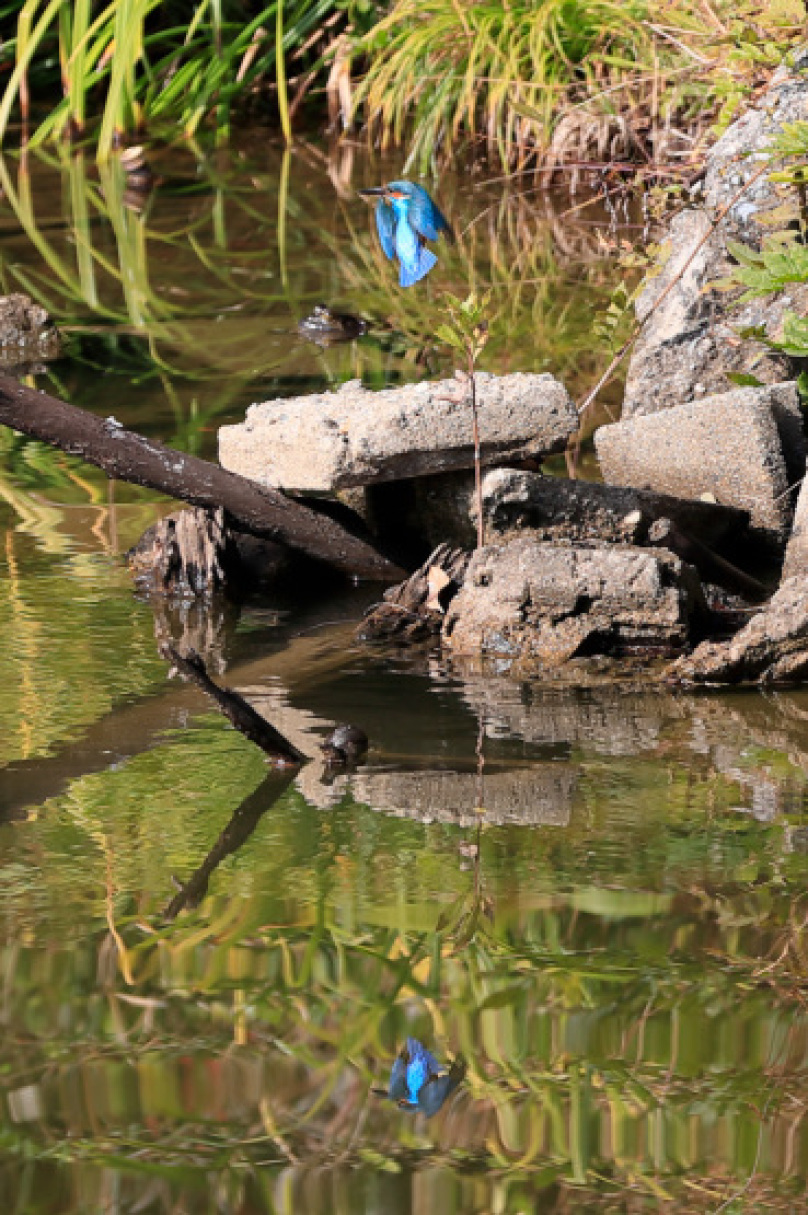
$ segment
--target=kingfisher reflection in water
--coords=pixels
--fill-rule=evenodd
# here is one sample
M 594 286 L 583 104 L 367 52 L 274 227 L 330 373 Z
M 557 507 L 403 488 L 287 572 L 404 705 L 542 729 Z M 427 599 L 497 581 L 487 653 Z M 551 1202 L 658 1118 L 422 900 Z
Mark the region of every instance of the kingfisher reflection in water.
M 402 1109 L 421 1112 L 429 1117 L 437 1113 L 450 1095 L 462 1081 L 466 1073 L 466 1063 L 460 1056 L 447 1067 L 440 1064 L 431 1052 L 417 1039 L 409 1037 L 393 1065 L 388 1091 L 375 1089 L 376 1093 L 390 1098 Z

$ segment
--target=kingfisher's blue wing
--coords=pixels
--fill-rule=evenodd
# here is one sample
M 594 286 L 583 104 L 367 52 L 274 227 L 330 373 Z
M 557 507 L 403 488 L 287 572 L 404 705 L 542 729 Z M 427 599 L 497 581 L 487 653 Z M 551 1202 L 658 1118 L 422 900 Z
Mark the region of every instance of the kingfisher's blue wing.
M 394 256 L 394 239 L 395 221 L 392 208 L 384 199 L 379 199 L 375 209 L 375 215 L 377 230 L 383 252 L 388 259 L 392 260 Z
M 451 238 L 453 235 L 451 227 L 446 218 L 434 202 L 425 188 L 415 183 L 405 182 L 392 182 L 389 188 L 398 188 L 410 196 L 409 217 L 411 225 L 424 240 L 435 241 L 442 230 Z

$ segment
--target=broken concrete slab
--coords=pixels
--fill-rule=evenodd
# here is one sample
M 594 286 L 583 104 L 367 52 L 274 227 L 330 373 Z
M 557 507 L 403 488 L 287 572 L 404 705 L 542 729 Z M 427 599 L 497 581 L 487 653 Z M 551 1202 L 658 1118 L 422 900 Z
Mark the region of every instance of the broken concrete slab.
M 654 274 L 648 280 L 636 304 L 637 318 L 645 323 L 629 364 L 622 418 L 654 412 L 727 389 L 727 372 L 751 373 L 764 383 L 775 383 L 791 376 L 791 361 L 760 342 L 738 338 L 739 330 L 765 326 L 770 337 L 781 337 L 784 316 L 791 310 L 803 316 L 808 310 L 808 286 L 795 283 L 777 294 L 740 303 L 741 287 L 732 296 L 713 287 L 730 274 L 733 261 L 726 247 L 728 237 L 757 248 L 763 236 L 773 231 L 766 223 L 766 213 L 783 207 L 783 198 L 766 171 L 751 181 L 768 156 L 767 147 L 785 123 L 808 118 L 808 92 L 805 85 L 808 52 L 803 51 L 790 68 L 778 71 L 758 101 L 729 127 L 708 153 L 701 192 L 703 206 L 686 209 L 673 219 Z M 714 219 L 727 204 L 732 204 L 722 222 L 711 232 Z M 778 226 L 786 227 L 787 217 Z
M 330 492 L 343 488 L 430 474 L 473 465 L 472 421 L 469 403 L 457 400 L 457 380 L 421 383 L 379 391 L 366 390 L 358 380 L 343 385 L 339 391 L 270 401 L 251 406 L 243 423 L 219 429 L 219 459 L 223 467 L 265 485 L 298 491 Z M 562 449 L 579 425 L 575 407 L 564 386 L 550 375 L 518 373 L 502 376 L 479 372 L 476 378 L 483 464 L 545 455 Z
M 704 642 L 690 655 L 677 661 L 670 669 L 670 676 L 685 683 L 732 684 L 745 682 L 786 683 L 804 680 L 808 671 L 808 592 L 804 576 L 796 576 L 785 581 L 762 611 L 757 614 L 727 643 Z
M 783 451 L 788 447 L 793 473 L 805 467 L 805 449 L 796 383 L 788 382 L 761 388 L 742 388 L 600 428 L 595 434 L 595 445 L 605 480 L 614 485 L 639 487 L 692 499 L 708 494 L 721 504 L 749 511 L 751 527 L 775 544 L 785 543 L 793 507 L 788 495 L 789 475 Z
M 669 519 L 683 531 L 709 545 L 715 545 L 728 538 L 741 536 L 749 523 L 749 512 L 732 507 L 643 490 L 549 476 L 517 469 L 500 468 L 486 472 L 482 484 L 483 506 L 487 536 L 504 538 L 529 529 L 536 539 L 572 542 L 585 541 L 642 545 L 647 542 L 649 526 L 656 520 Z
M 703 605 L 700 583 L 695 570 L 670 553 L 637 548 L 593 545 L 561 546 L 522 537 L 500 546 L 487 546 L 473 555 L 462 586 L 447 608 L 442 634 L 444 643 L 455 654 L 496 656 L 519 670 L 533 664 L 557 666 L 576 656 L 639 646 L 672 651 L 687 643 L 691 618 Z

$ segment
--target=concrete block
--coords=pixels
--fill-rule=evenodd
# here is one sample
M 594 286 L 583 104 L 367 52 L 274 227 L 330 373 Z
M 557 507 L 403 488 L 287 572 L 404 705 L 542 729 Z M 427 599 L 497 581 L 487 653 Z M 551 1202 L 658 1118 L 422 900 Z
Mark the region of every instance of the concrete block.
M 454 653 L 500 657 L 524 668 L 525 661 L 556 666 L 582 653 L 602 653 L 627 645 L 674 649 L 687 643 L 690 617 L 702 603 L 700 583 L 694 569 L 665 551 L 603 545 L 562 546 L 523 537 L 499 546 L 487 546 L 473 555 L 463 585 L 449 605 L 443 628 L 443 641 Z
M 473 463 L 472 418 L 467 400 L 457 400 L 459 381 L 447 380 L 378 391 L 365 390 L 359 381 L 348 382 L 337 392 L 269 401 L 251 406 L 243 423 L 219 429 L 219 459 L 223 467 L 269 486 L 300 491 L 324 492 L 471 467 Z M 575 407 L 564 386 L 548 374 L 517 373 L 501 377 L 477 372 L 477 389 L 483 464 L 544 455 L 562 449 L 579 425 Z
M 635 487 L 692 499 L 708 494 L 721 504 L 749 511 L 751 527 L 776 544 L 785 542 L 793 508 L 787 491 L 789 482 L 805 468 L 805 448 L 796 386 L 792 381 L 760 388 L 742 388 L 600 428 L 595 435 L 595 444 L 605 481 L 613 485 Z
M 747 512 L 709 502 L 681 498 L 649 491 L 550 476 L 523 470 L 500 468 L 488 471 L 482 481 L 483 508 L 488 538 L 512 536 L 528 528 L 535 539 L 572 542 L 585 541 L 645 545 L 649 527 L 656 519 L 669 518 L 688 534 L 711 546 L 745 531 L 749 520 Z M 469 491 L 473 514 L 473 497 Z

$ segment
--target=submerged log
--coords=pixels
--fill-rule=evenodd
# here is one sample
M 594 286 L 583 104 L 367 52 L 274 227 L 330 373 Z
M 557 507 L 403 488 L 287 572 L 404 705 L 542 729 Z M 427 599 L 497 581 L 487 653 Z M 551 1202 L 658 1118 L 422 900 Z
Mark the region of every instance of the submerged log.
M 182 656 L 171 644 L 163 643 L 160 648 L 161 655 L 169 660 L 185 676 L 197 684 L 217 705 L 221 711 L 236 728 L 264 751 L 277 766 L 282 767 L 290 765 L 299 766 L 308 758 L 281 734 L 238 693 L 230 689 L 220 687 L 209 677 L 203 660 L 192 651 Z
M 194 456 L 173 449 L 124 428 L 114 417 L 102 418 L 8 378 L 0 376 L 0 423 L 46 442 L 99 467 L 111 477 L 145 486 L 202 507 L 223 507 L 236 527 L 246 532 L 269 538 L 351 576 L 391 581 L 401 577 L 402 571 L 365 541 L 354 536 L 339 523 L 286 496 Z

